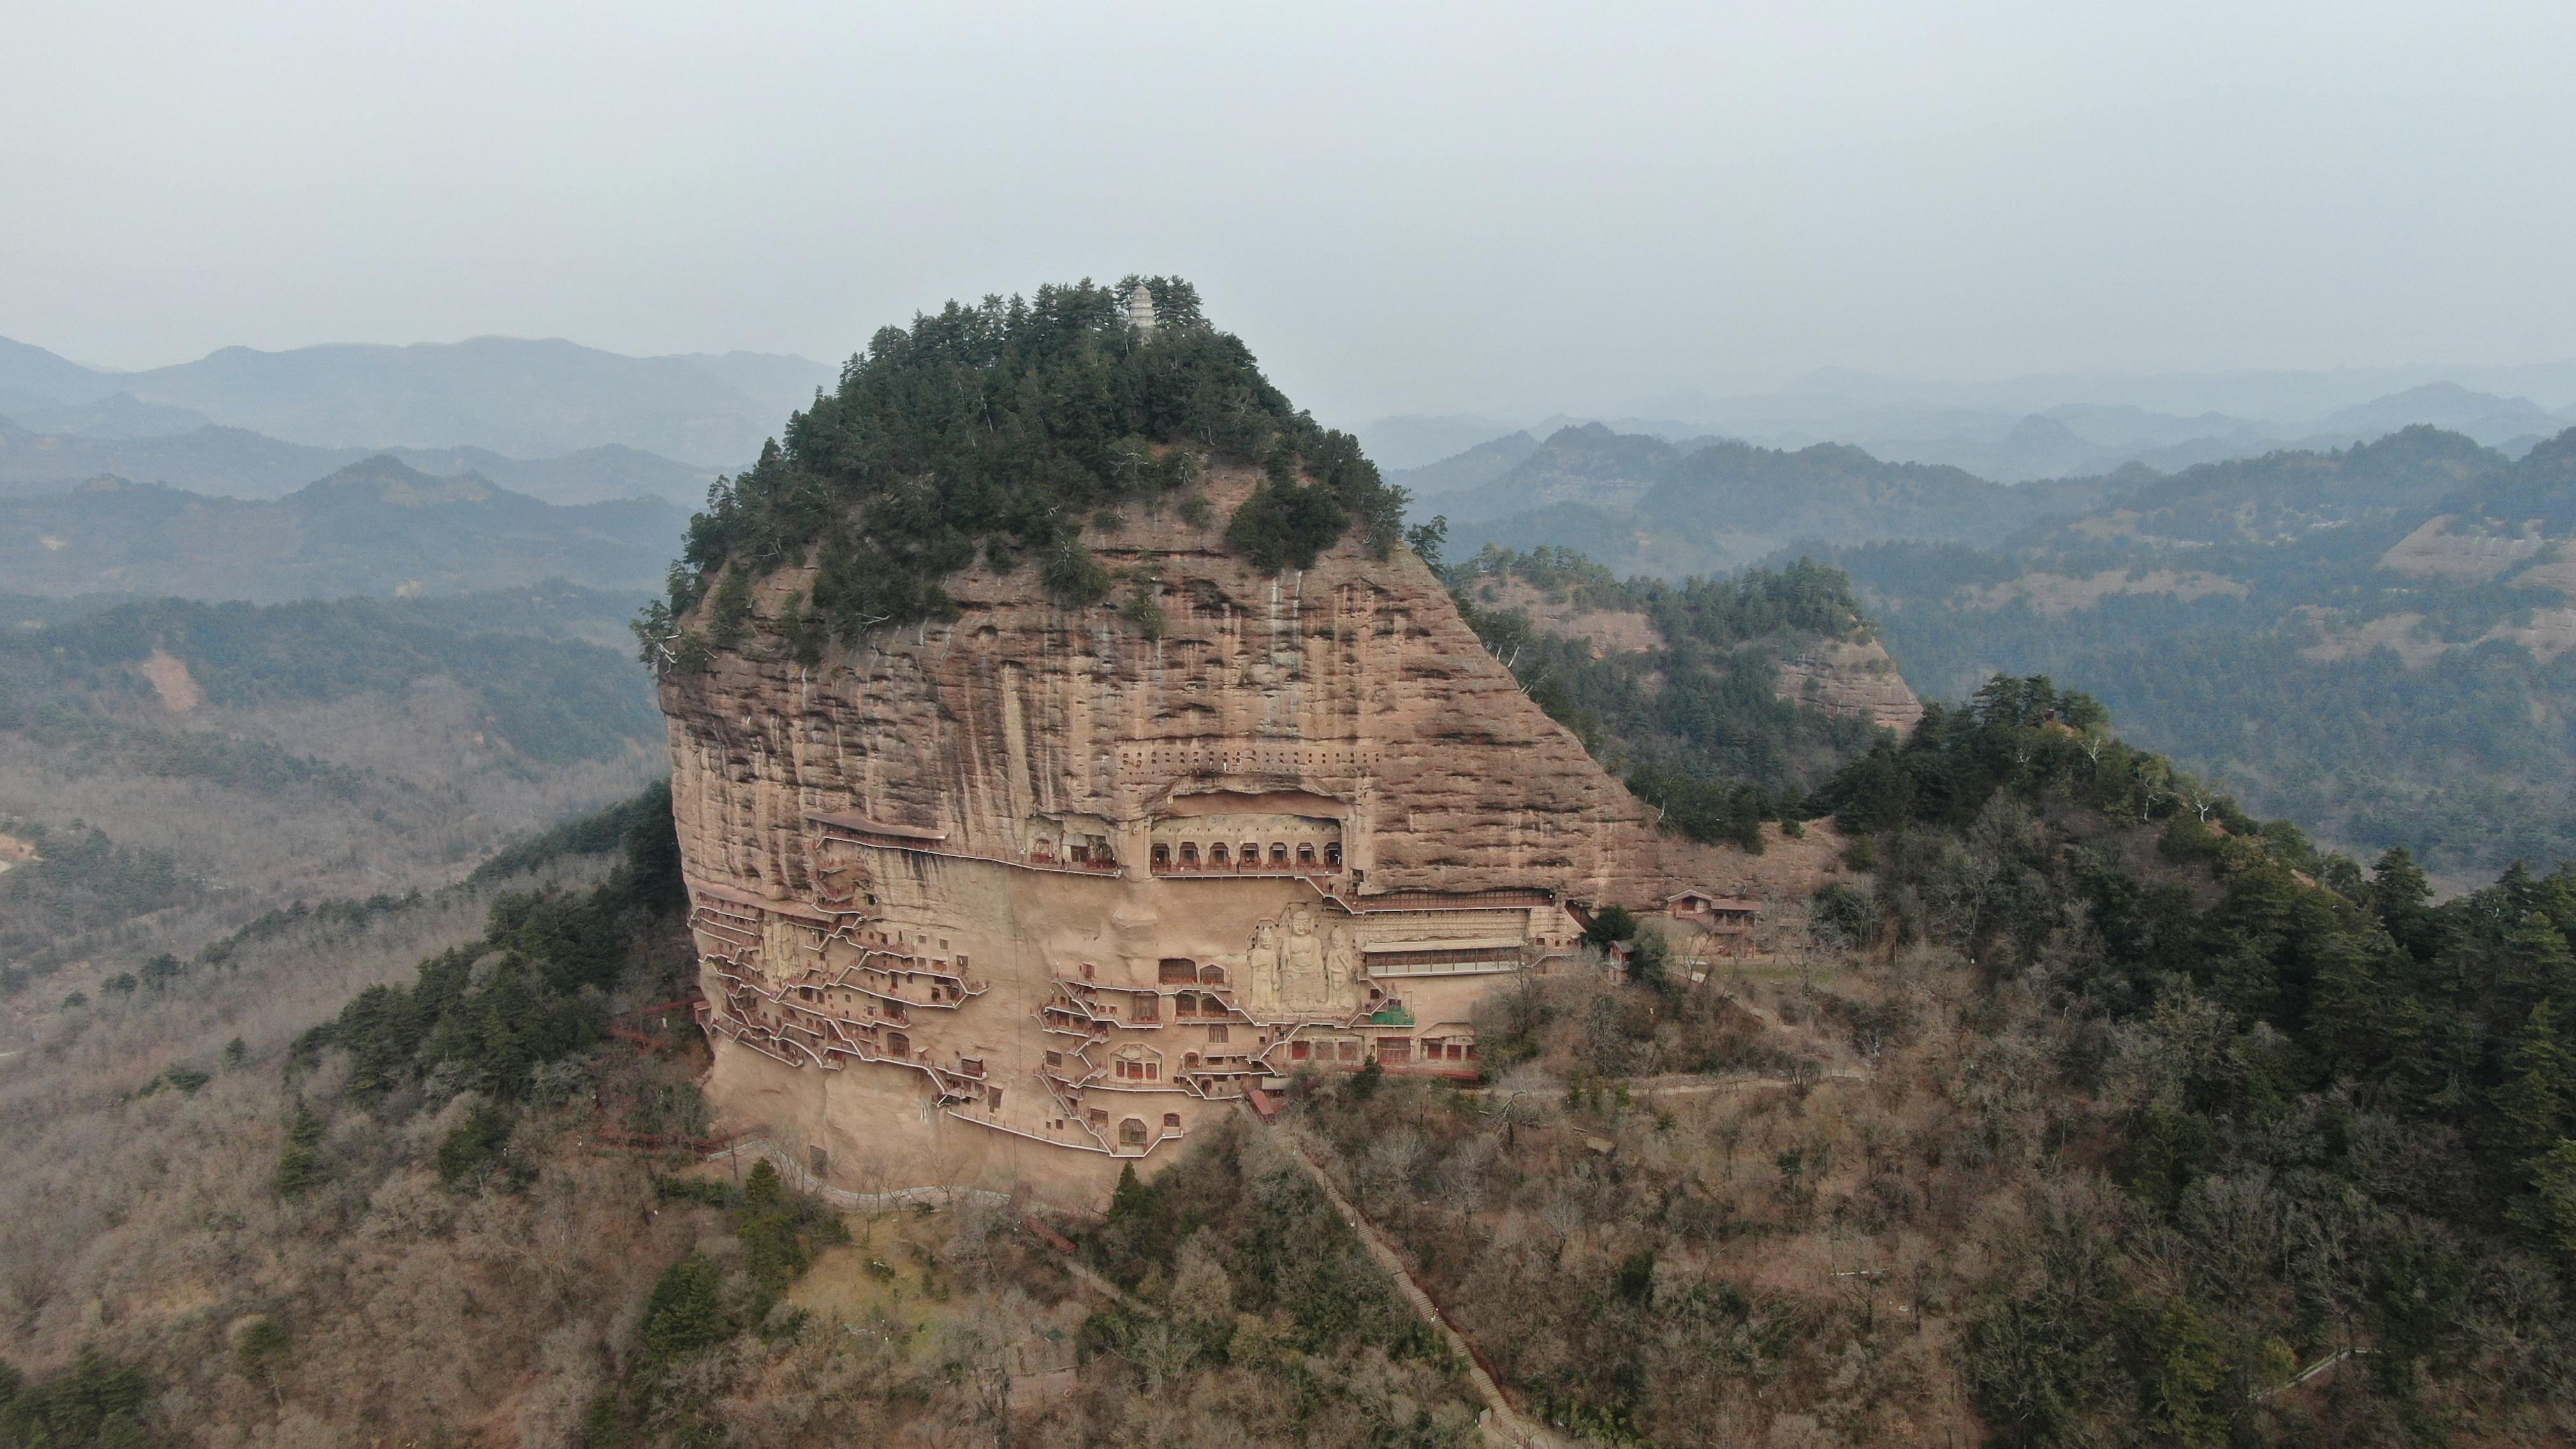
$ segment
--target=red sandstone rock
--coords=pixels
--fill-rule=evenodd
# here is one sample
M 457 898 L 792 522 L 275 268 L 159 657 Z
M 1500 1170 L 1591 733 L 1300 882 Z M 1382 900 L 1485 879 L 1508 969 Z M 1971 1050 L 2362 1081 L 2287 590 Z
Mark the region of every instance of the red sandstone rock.
M 1162 617 L 1159 637 L 1118 599 L 1081 611 L 1054 604 L 1030 568 L 952 578 L 958 621 L 886 628 L 808 669 L 793 662 L 766 625 L 808 578 L 792 568 L 762 582 L 751 640 L 661 685 L 674 757 L 674 802 L 719 1053 L 711 1094 L 728 1118 L 762 1125 L 778 1154 L 843 1187 L 1021 1181 L 1091 1193 L 1272 1076 L 1375 1059 L 1391 1071 L 1474 1072 L 1474 1000 L 1570 948 L 1587 905 L 1653 909 L 1686 886 L 1748 894 L 1748 857 L 1662 835 L 1645 808 L 1528 698 L 1467 628 L 1429 568 L 1407 551 L 1377 560 L 1348 538 L 1303 570 L 1267 578 L 1224 550 L 1218 525 L 1253 482 L 1219 474 L 1206 527 L 1164 512 L 1085 539 L 1103 565 L 1143 580 Z

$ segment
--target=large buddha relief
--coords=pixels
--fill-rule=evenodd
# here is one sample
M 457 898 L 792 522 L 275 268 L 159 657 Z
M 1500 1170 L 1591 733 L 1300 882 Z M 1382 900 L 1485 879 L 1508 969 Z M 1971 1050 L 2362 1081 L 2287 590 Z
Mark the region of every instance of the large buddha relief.
M 1239 1002 L 1253 1016 L 1343 1014 L 1356 1010 L 1361 998 L 1359 950 L 1349 928 L 1341 924 L 1324 925 L 1310 907 L 1300 904 L 1291 906 L 1279 921 L 1263 921 L 1256 925 L 1250 949 L 1233 972 Z

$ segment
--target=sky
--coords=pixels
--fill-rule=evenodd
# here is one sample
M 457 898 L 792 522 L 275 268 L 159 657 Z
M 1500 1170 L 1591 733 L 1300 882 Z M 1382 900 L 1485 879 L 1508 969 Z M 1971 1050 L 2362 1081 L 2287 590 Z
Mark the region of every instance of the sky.
M 1043 5 L 554 3 L 319 4 L 18 0 L 0 59 L 0 333 L 101 367 L 152 367 L 227 346 L 555 335 L 622 352 L 792 351 L 831 361 L 941 300 L 1142 271 L 1186 275 L 1289 393 L 1329 420 L 1414 411 L 1642 410 L 1674 396 L 1758 389 L 1827 365 L 1911 378 L 2557 361 L 2576 350 L 2576 7 L 2560 3 L 1922 3 Z

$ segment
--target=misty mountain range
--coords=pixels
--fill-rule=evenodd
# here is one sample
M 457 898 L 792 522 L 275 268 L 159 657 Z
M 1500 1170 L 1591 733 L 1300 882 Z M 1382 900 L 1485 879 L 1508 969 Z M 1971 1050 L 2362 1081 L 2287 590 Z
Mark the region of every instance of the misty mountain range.
M 265 602 L 357 595 L 399 597 L 442 595 L 555 581 L 640 595 L 657 587 L 686 522 L 685 509 L 655 498 L 561 506 L 497 487 L 472 473 L 437 477 L 377 454 L 278 499 L 212 497 L 159 484 L 100 477 L 73 489 L 0 500 L 0 575 L 15 593 L 56 596 L 99 593 Z
M 1451 557 L 1466 557 L 1489 543 L 1521 550 L 1551 544 L 1579 548 L 1620 571 L 1666 575 L 1731 571 L 1791 547 L 1896 540 L 1989 544 L 2046 518 L 2078 515 L 2116 498 L 2197 476 L 2214 465 L 2291 455 L 2325 456 L 2434 424 L 2389 425 L 2393 420 L 2426 413 L 2483 420 L 2485 427 L 2451 425 L 2442 432 L 2504 460 L 2525 456 L 2566 422 L 2524 401 L 2496 399 L 2437 384 L 2344 410 L 2325 419 L 2323 431 L 2292 447 L 2249 436 L 2246 448 L 2205 459 L 2198 444 L 2158 444 L 2155 419 L 2134 410 L 2095 409 L 2084 421 L 2097 429 L 2128 428 L 2130 457 L 2092 472 L 2013 483 L 1951 463 L 1912 460 L 1837 441 L 1778 448 L 1708 435 L 1671 440 L 1649 432 L 1621 432 L 1597 422 L 1560 427 L 1541 440 L 1524 431 L 1493 438 L 1435 463 L 1390 474 L 1412 493 L 1412 515 L 1448 517 Z M 2034 417 L 2013 431 L 2026 447 L 2072 431 L 2066 424 Z M 2098 464 L 2120 454 L 2084 454 Z
M 1822 443 L 1794 450 L 1767 448 L 1730 439 L 1696 438 L 1678 443 L 1591 423 L 1561 428 L 1541 441 L 1519 433 L 1422 469 L 1397 471 L 1393 480 L 1413 490 L 1412 515 L 1448 517 L 1451 558 L 1464 558 L 1490 543 L 1523 550 L 1549 545 L 1576 548 L 1626 574 L 1726 573 L 1802 543 L 1840 544 L 1882 539 L 1979 540 L 2008 534 L 2038 516 L 2079 513 L 2161 474 L 2136 466 L 2089 478 L 2005 485 L 1948 465 L 1883 460 L 1848 444 Z
M 604 445 L 550 458 L 518 460 L 484 448 L 325 448 L 287 442 L 240 428 L 204 425 L 173 435 L 121 438 L 33 431 L 0 417 L 0 497 L 58 492 L 101 476 L 149 482 L 205 494 L 244 499 L 277 499 L 319 478 L 376 456 L 389 456 L 423 473 L 440 476 L 470 473 L 505 488 L 566 507 L 642 496 L 689 509 L 701 506 L 714 472 L 620 445 Z
M 738 352 L 635 359 L 559 340 L 484 338 L 453 344 L 316 346 L 276 353 L 229 347 L 193 362 L 128 374 L 89 369 L 36 346 L 0 339 L 0 490 L 23 491 L 71 484 L 104 473 L 248 497 L 273 497 L 365 457 L 388 451 L 429 473 L 473 471 L 561 504 L 648 495 L 694 504 L 714 474 L 746 466 L 789 415 L 837 377 L 836 369 L 801 357 Z
M 1831 368 L 1775 392 L 1725 399 L 1675 398 L 1649 415 L 1547 418 L 1527 428 L 1535 440 L 1571 424 L 1598 420 L 1615 431 L 1683 443 L 1697 437 L 1725 437 L 1789 451 L 1824 442 L 1849 443 L 1890 461 L 1948 464 L 2000 482 L 2103 474 L 2136 462 L 2164 472 L 2289 448 L 2335 448 L 2365 442 L 2414 424 L 2431 424 L 2517 455 L 2576 420 L 2576 362 L 2535 367 L 2458 369 L 2445 376 L 2420 370 L 2131 379 L 2060 378 L 1991 385 L 1912 384 Z M 1357 429 L 1380 466 L 1408 474 L 1446 462 L 1521 430 L 1483 415 L 1391 416 Z M 1455 471 L 1408 486 L 1453 482 Z

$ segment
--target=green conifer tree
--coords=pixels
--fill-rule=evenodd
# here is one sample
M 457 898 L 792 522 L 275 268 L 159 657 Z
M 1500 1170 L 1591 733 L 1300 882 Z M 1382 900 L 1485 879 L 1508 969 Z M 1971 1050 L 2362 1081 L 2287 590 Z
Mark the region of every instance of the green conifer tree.
M 2533 1007 L 2504 1062 L 2505 1080 L 2494 1096 L 2499 1147 L 2517 1161 L 2537 1159 L 2555 1150 L 2568 1134 L 2571 1094 L 2576 1092 L 2576 1057 L 2563 1040 L 2553 1005 L 2546 1000 Z
M 2526 914 L 2505 942 L 2507 955 L 2500 983 L 2519 1001 L 2557 1003 L 2562 1011 L 2576 1004 L 2576 955 L 2549 917 L 2537 911 Z
M 734 1330 L 722 1303 L 720 1271 L 714 1259 L 695 1253 L 668 1268 L 658 1280 L 648 1300 L 641 1338 L 648 1362 L 658 1367 L 728 1338 Z
M 319 1147 L 326 1125 L 323 1119 L 300 1101 L 286 1135 L 287 1145 L 273 1176 L 273 1185 L 281 1196 L 291 1198 L 299 1196 L 320 1182 L 327 1173 Z

